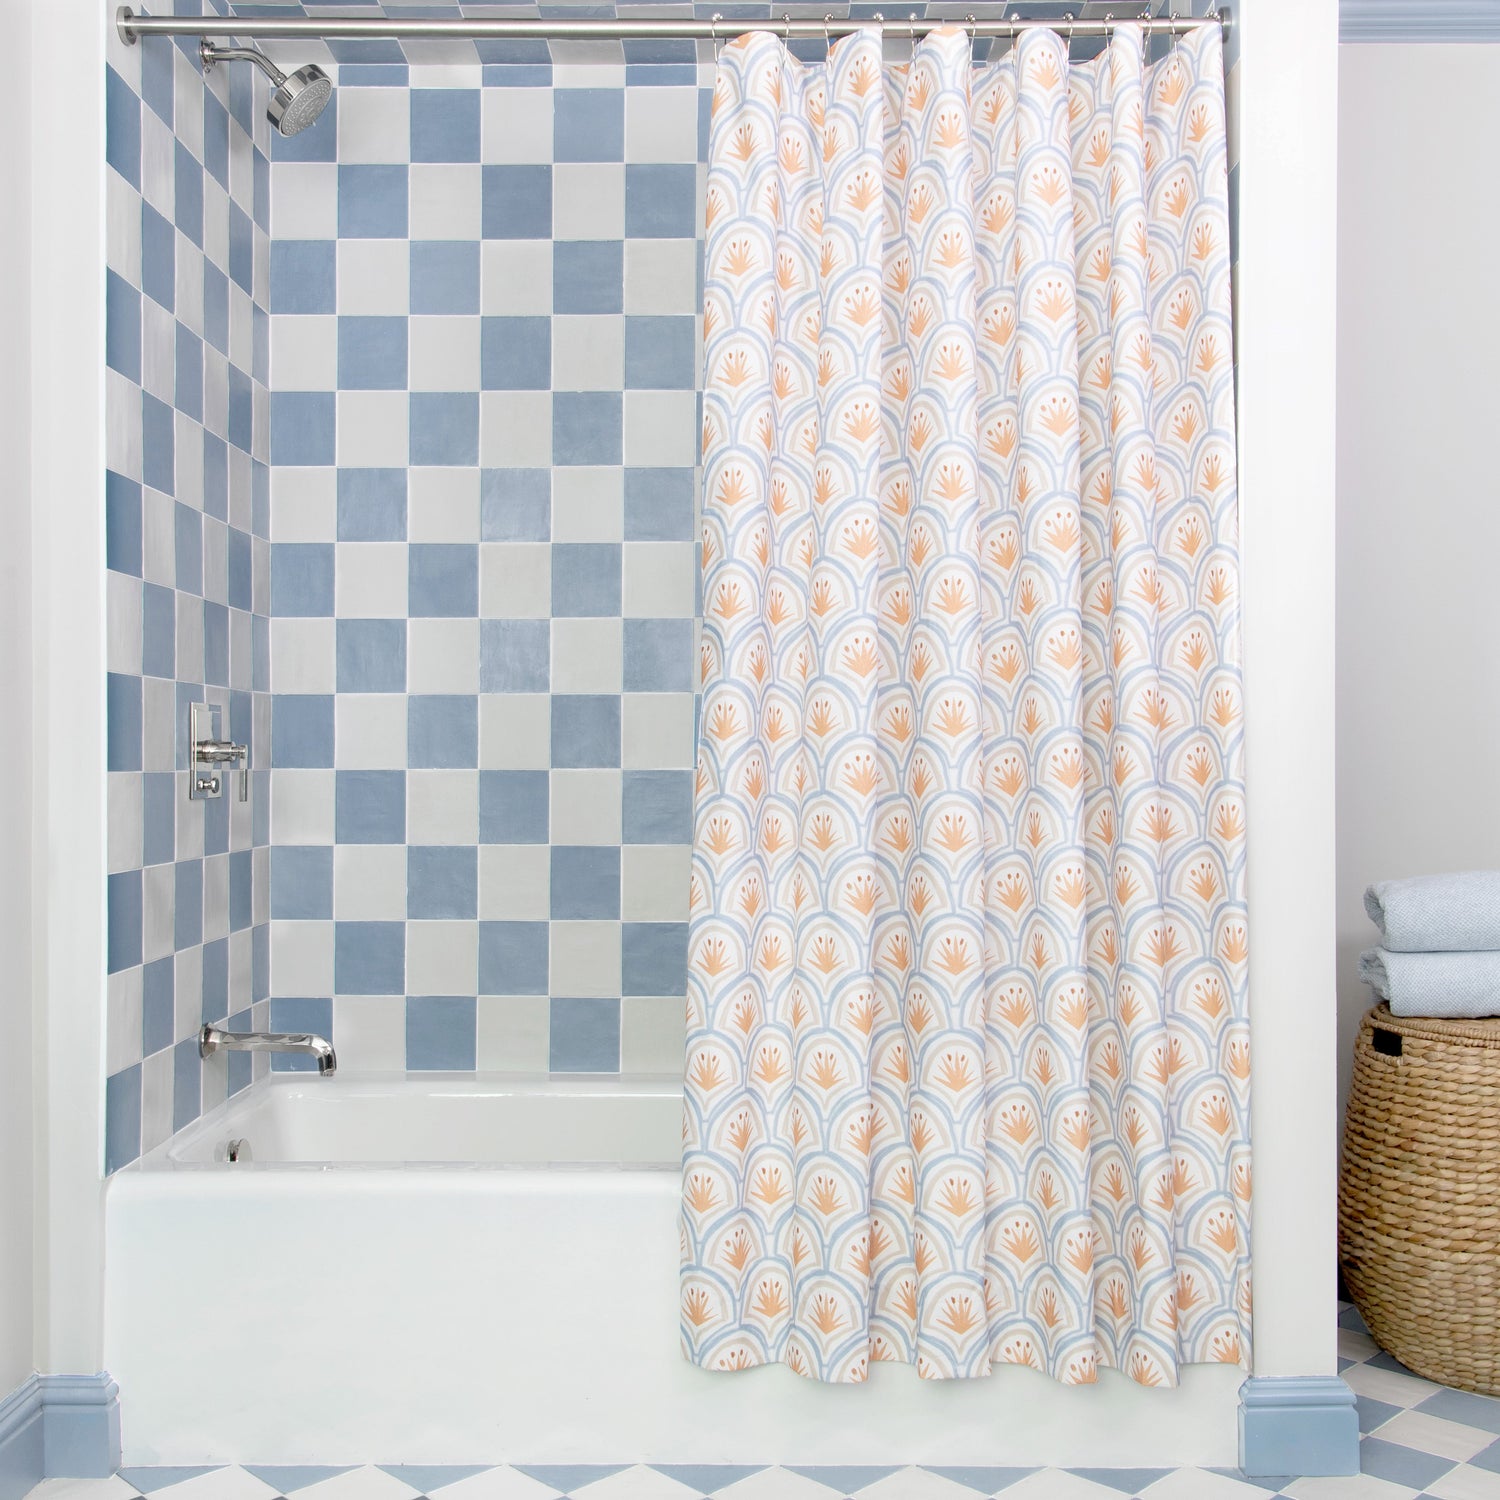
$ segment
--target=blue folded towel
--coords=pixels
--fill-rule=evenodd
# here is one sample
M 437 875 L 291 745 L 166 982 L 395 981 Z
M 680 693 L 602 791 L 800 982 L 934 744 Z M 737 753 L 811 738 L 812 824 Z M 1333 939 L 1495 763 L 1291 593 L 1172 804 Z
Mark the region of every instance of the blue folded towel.
M 1359 962 L 1359 977 L 1371 985 L 1397 1015 L 1470 1018 L 1500 1015 L 1500 952 L 1393 952 L 1381 947 L 1362 952 Z
M 1500 871 L 1473 871 L 1380 882 L 1367 887 L 1364 898 L 1365 909 L 1382 934 L 1382 947 L 1388 952 L 1452 952 L 1500 949 Z

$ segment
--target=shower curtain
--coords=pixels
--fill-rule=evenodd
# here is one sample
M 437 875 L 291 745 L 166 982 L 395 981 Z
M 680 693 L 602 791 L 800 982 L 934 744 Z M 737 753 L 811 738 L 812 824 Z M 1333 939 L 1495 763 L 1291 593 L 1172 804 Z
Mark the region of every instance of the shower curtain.
M 1009 1362 L 1084 1384 L 1109 1365 L 1150 1386 L 1175 1384 L 1181 1363 L 1248 1357 L 1250 1162 L 1235 450 L 1223 76 L 1218 32 L 1200 29 L 1148 67 L 1139 28 L 1123 24 L 1099 58 L 1073 66 L 1058 35 L 1029 30 L 1004 60 L 975 69 L 962 30 L 933 33 L 903 66 L 884 65 L 878 30 L 853 34 L 808 66 L 763 32 L 724 48 L 715 88 L 706 215 L 702 694 L 690 923 L 680 1326 L 687 1357 L 716 1371 L 780 1362 L 822 1381 L 862 1381 L 872 1360 L 913 1362 L 924 1377 L 976 1376 Z

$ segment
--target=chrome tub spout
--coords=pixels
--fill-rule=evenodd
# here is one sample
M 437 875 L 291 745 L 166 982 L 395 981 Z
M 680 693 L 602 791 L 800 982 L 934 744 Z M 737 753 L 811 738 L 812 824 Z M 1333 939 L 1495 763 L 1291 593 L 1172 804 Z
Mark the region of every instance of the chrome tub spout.
M 298 1054 L 315 1056 L 319 1075 L 328 1075 L 335 1072 L 337 1063 L 334 1046 L 323 1037 L 305 1033 L 230 1032 L 206 1023 L 200 1031 L 199 1044 L 200 1056 L 206 1058 L 218 1051 L 237 1051 Z

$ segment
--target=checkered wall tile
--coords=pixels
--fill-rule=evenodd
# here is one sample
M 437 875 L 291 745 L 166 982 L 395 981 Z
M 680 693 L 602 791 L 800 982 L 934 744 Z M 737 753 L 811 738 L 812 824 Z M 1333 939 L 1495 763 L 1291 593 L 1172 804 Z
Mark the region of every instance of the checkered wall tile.
M 106 1162 L 113 1171 L 252 1080 L 249 1057 L 200 1063 L 195 1036 L 203 1021 L 264 1019 L 269 991 L 269 401 L 270 168 L 263 82 L 248 69 L 219 70 L 205 80 L 185 50 L 169 45 L 130 48 L 114 44 L 107 68 L 107 310 L 108 916 Z M 187 704 L 204 698 L 223 706 L 225 732 L 253 748 L 250 800 L 187 801 Z
M 301 137 L 273 142 L 270 270 L 271 650 L 274 669 L 270 899 L 273 1024 L 331 1024 L 343 1067 L 552 1071 L 673 1070 L 679 1063 L 685 973 L 695 656 L 700 212 L 710 78 L 695 64 L 482 65 L 341 64 L 330 111 Z

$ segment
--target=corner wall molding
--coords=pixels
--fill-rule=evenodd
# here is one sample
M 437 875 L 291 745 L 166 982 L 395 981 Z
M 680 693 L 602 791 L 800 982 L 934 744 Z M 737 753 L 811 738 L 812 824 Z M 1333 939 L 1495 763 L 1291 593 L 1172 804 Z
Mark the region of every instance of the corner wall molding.
M 17 1500 L 43 1478 L 107 1477 L 118 1468 L 120 1457 L 120 1430 L 118 1386 L 106 1372 L 89 1375 L 32 1375 L 0 1401 L 0 1500 Z
M 1356 1475 L 1360 1470 L 1358 1421 L 1354 1392 L 1340 1377 L 1251 1377 L 1240 1388 L 1239 1427 L 1240 1468 L 1251 1477 Z
M 1500 42 L 1500 7 L 1491 0 L 1340 0 L 1340 42 L 1429 42 L 1433 43 Z

